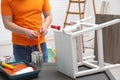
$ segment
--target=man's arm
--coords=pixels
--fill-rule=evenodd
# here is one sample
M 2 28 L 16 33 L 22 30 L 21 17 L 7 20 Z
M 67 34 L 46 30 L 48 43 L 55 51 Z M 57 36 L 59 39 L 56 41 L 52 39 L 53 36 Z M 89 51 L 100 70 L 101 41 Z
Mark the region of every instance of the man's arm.
M 33 39 L 37 37 L 37 32 L 36 32 L 32 30 L 27 29 L 19 26 L 14 23 L 12 19 L 12 16 L 2 16 L 3 21 L 5 28 L 15 33 L 22 34 L 26 36 L 30 39 Z
M 40 28 L 40 32 L 42 33 L 42 36 L 45 36 L 47 34 L 47 30 L 52 21 L 52 15 L 51 11 L 45 11 L 47 12 L 43 12 L 44 17 L 44 21 L 41 29 Z

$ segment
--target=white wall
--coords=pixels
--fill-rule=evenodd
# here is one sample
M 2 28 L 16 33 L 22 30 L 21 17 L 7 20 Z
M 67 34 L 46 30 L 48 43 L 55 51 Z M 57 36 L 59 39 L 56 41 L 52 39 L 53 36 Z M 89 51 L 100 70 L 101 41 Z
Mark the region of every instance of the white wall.
M 113 14 L 120 15 L 120 0 L 110 0 L 110 14 Z
M 12 51 L 12 45 L 11 45 L 11 32 L 5 29 L 2 21 L 2 18 L 1 18 L 1 7 L 0 7 L 0 56 L 7 56 L 7 55 L 12 55 L 12 52 L 14 52 Z M 0 0 L 1 1 L 1 0 Z M 0 6 L 1 6 L 1 5 Z
M 1 39 L 2 41 L 11 39 L 11 32 L 7 30 L 4 28 L 1 16 L 1 7 L 0 8 L 0 37 L 1 35 L 0 41 L 0 45 L 1 43 Z M 1 1 L 2 0 L 0 0 L 0 1 Z M 1 6 L 1 3 L 0 5 Z

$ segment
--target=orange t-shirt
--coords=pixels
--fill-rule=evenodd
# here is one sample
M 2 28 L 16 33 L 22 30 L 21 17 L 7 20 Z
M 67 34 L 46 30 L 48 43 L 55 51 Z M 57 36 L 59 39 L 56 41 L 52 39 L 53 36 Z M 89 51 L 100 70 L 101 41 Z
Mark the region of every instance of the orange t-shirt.
M 22 27 L 34 30 L 37 30 L 38 31 L 42 25 L 42 13 L 46 11 L 49 11 L 51 9 L 50 6 L 49 0 L 2 0 L 1 3 L 2 16 L 13 16 L 13 22 Z M 23 45 L 26 46 L 32 46 L 37 44 L 38 43 L 38 39 L 30 40 L 24 35 L 19 34 L 12 32 L 12 40 L 13 44 Z M 45 41 L 45 37 L 44 37 L 40 39 L 42 41 L 40 41 L 41 43 Z

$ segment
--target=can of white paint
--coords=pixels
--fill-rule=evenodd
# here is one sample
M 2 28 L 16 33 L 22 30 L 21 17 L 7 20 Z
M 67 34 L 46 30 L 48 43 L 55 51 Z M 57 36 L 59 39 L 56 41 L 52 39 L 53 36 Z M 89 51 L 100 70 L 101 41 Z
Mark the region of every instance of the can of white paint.
M 42 69 L 43 58 L 42 57 L 42 53 L 41 53 L 38 51 L 33 51 L 31 54 L 31 56 L 32 64 L 39 68 L 40 69 Z

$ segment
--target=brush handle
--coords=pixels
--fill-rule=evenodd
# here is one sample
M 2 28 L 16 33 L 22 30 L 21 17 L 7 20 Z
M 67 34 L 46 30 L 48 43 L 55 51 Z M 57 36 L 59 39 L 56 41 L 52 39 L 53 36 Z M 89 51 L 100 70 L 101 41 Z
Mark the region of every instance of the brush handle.
M 40 53 L 42 52 L 40 44 L 42 43 L 40 43 L 41 39 L 40 34 L 38 37 L 38 49 Z

